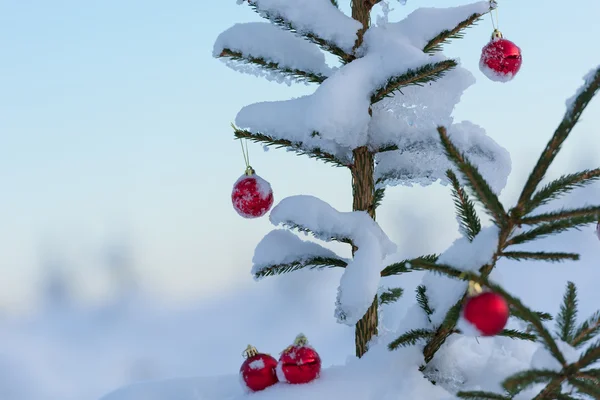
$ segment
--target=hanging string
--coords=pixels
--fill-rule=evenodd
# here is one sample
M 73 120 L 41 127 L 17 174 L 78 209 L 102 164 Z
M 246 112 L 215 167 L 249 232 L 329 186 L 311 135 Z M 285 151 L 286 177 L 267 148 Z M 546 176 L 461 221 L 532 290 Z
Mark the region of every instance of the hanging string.
M 245 173 L 249 176 L 254 174 L 254 169 L 250 166 L 249 157 L 248 143 L 247 140 L 240 138 L 240 142 L 242 149 L 243 156 L 246 167 Z M 246 144 L 245 148 L 244 146 L 244 141 Z
M 495 29 L 493 30 L 498 30 L 499 28 L 498 7 L 495 1 L 493 0 L 491 0 L 490 3 L 491 6 L 495 6 L 492 11 L 489 12 L 490 16 L 493 28 Z M 496 19 L 494 22 L 494 18 L 493 14 L 495 12 Z

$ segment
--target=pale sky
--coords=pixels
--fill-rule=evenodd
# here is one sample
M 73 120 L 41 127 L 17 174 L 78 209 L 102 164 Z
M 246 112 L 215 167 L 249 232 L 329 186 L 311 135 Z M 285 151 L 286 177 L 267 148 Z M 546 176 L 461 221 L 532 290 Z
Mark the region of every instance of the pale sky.
M 231 185 L 245 169 L 239 143 L 234 141 L 230 125 L 239 109 L 249 103 L 294 97 L 311 92 L 315 86 L 284 86 L 232 71 L 210 56 L 216 35 L 236 23 L 261 20 L 248 6 L 238 6 L 234 0 L 208 1 L 107 0 L 102 2 L 0 0 L 0 308 L 24 309 L 34 301 L 41 274 L 40 256 L 53 252 L 76 274 L 79 291 L 86 295 L 105 293 L 104 278 L 98 267 L 103 246 L 124 235 L 133 247 L 141 286 L 172 301 L 204 297 L 240 284 L 252 284 L 250 269 L 254 247 L 271 228 L 267 219 L 244 220 L 233 211 L 230 201 Z M 454 114 L 457 121 L 467 119 L 484 127 L 492 138 L 512 153 L 513 173 L 501 198 L 510 201 L 564 113 L 564 100 L 572 95 L 586 72 L 600 63 L 596 42 L 600 34 L 600 5 L 594 0 L 579 0 L 576 7 L 568 2 L 499 0 L 500 29 L 523 50 L 523 67 L 514 81 L 503 84 L 488 81 L 477 68 L 481 47 L 488 41 L 492 28 L 489 18 L 467 31 L 467 37 L 446 47 L 446 54 L 456 57 L 474 74 L 478 82 L 466 91 Z M 250 145 L 251 164 L 273 187 L 277 201 L 294 193 L 318 195 L 340 210 L 351 209 L 350 173 L 278 149 L 263 153 L 261 146 Z M 417 205 L 418 196 L 428 195 L 442 206 L 414 212 L 419 215 L 444 215 L 439 228 L 456 231 L 448 192 L 437 185 L 426 189 L 394 189 L 378 213 L 379 221 L 394 239 L 404 239 L 399 213 Z M 554 172 L 598 165 L 600 98 L 587 111 L 554 168 Z M 467 1 L 409 0 L 405 7 L 392 0 L 392 22 L 419 6 L 455 6 Z M 349 1 L 339 0 L 344 9 Z

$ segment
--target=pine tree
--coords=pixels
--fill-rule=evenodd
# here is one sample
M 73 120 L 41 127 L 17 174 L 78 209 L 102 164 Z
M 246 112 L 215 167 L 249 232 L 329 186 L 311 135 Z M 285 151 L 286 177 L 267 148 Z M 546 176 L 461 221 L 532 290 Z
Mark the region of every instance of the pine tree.
M 510 168 L 508 153 L 487 137 L 481 128 L 470 123 L 452 124 L 451 111 L 461 92 L 474 82 L 471 74 L 459 67 L 457 60 L 445 58 L 441 53 L 444 44 L 461 36 L 496 4 L 485 1 L 465 6 L 443 9 L 418 9 L 399 23 L 371 26 L 371 12 L 380 0 L 351 1 L 351 18 L 343 13 L 335 0 L 314 0 L 299 2 L 272 0 L 251 0 L 246 3 L 269 22 L 238 24 L 219 35 L 214 47 L 214 56 L 225 59 L 230 67 L 283 81 L 321 85 L 313 95 L 285 102 L 261 103 L 245 107 L 237 116 L 233 131 L 236 138 L 287 149 L 350 170 L 353 188 L 352 213 L 339 213 L 320 200 L 306 196 L 296 196 L 282 200 L 269 217 L 274 224 L 313 234 L 318 239 L 339 241 L 352 246 L 353 260 L 346 260 L 314 243 L 306 242 L 277 230 L 268 234 L 257 247 L 253 270 L 257 278 L 307 268 L 346 267 L 338 293 L 336 317 L 340 323 L 355 324 L 356 355 L 360 357 L 366 353 L 369 341 L 378 333 L 378 305 L 396 300 L 402 290 L 393 288 L 377 296 L 379 278 L 408 272 L 414 261 L 434 263 L 437 256 L 431 255 L 386 266 L 382 264 L 384 257 L 394 252 L 395 247 L 373 221 L 384 196 L 386 186 L 413 183 L 429 184 L 439 180 L 457 183 L 456 177 L 445 174 L 450 165 L 434 132 L 436 124 L 447 124 L 456 135 L 471 138 L 457 145 L 484 170 L 497 172 L 492 186 L 497 191 L 503 188 Z M 259 257 L 269 245 L 288 246 L 290 255 L 282 259 Z M 363 279 L 371 283 L 369 289 L 350 296 L 351 282 Z M 338 57 L 338 69 L 329 68 L 318 49 Z M 465 229 L 478 229 L 473 223 L 472 206 L 466 201 Z M 292 211 L 296 208 L 318 210 L 324 214 L 313 218 Z M 444 334 L 437 334 L 435 344 L 439 342 Z

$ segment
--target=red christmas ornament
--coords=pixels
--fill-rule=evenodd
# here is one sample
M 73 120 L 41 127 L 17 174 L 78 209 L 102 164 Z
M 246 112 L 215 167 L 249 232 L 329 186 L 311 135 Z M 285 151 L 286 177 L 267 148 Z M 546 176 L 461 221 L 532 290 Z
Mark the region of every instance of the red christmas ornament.
M 487 45 L 483 47 L 480 62 L 480 69 L 490 80 L 500 82 L 507 82 L 513 79 L 520 69 L 522 62 L 521 50 L 517 45 L 503 37 L 499 30 L 494 30 L 491 40 Z
M 277 360 L 268 354 L 259 353 L 254 347 L 249 345 L 243 354 L 246 358 L 240 369 L 240 375 L 245 387 L 254 392 L 263 390 L 270 386 L 271 386 L 278 382 L 277 373 L 276 375 Z
M 468 322 L 483 336 L 493 336 L 499 333 L 504 329 L 509 317 L 509 308 L 505 299 L 501 296 L 493 292 L 485 292 L 476 294 L 469 298 L 463 308 L 463 318 Z
M 304 335 L 300 334 L 296 338 L 293 344 L 283 351 L 278 362 L 276 372 L 280 381 L 292 384 L 301 384 L 310 382 L 319 377 L 321 369 L 321 359 L 317 352 L 308 344 L 308 340 Z
M 270 184 L 265 180 L 258 176 L 252 168 L 248 167 L 245 173 L 234 184 L 231 196 L 233 207 L 239 215 L 245 218 L 257 218 L 262 216 L 268 212 L 272 206 L 274 201 L 273 193 Z

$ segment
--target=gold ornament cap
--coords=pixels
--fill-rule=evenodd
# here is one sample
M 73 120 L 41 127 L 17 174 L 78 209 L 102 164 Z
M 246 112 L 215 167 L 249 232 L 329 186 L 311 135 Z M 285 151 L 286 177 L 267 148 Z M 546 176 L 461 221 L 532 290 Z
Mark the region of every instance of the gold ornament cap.
M 245 175 L 247 176 L 251 176 L 255 174 L 255 170 L 250 166 L 247 166 L 246 170 L 245 171 Z
M 242 354 L 244 358 L 250 358 L 255 356 L 259 354 L 258 350 L 253 346 L 249 344 Z
M 469 281 L 468 286 L 468 296 L 472 297 L 476 296 L 481 293 L 483 292 L 482 288 L 480 284 L 473 281 Z
M 491 40 L 503 39 L 503 34 L 497 29 L 494 29 L 494 30 L 491 36 Z
M 306 336 L 304 334 L 300 333 L 301 334 L 298 334 L 294 341 L 294 346 L 300 347 L 305 346 L 308 344 L 308 340 Z

